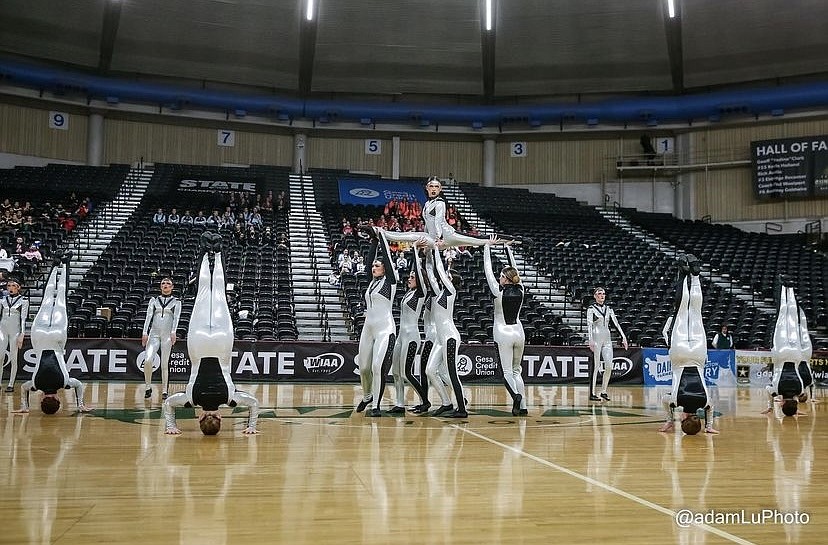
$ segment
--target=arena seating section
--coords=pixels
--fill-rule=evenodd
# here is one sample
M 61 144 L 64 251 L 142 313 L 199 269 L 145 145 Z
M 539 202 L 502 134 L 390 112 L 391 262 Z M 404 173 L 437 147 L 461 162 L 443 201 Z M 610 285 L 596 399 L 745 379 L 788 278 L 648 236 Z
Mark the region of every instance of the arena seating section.
M 607 301 L 615 310 L 621 325 L 631 342 L 644 346 L 664 346 L 661 330 L 674 305 L 676 270 L 674 266 L 674 256 L 630 234 L 601 216 L 596 209 L 578 204 L 574 199 L 561 198 L 551 194 L 530 193 L 526 190 L 506 188 L 485 188 L 463 183 L 463 190 L 477 212 L 486 218 L 502 232 L 530 238 L 534 244 L 528 245 L 528 254 L 567 294 L 574 303 L 582 303 L 585 312 L 595 287 L 602 286 L 607 290 Z M 715 327 L 726 321 L 739 336 L 749 332 L 750 346 L 766 346 L 771 324 L 753 307 L 703 278 L 703 318 L 711 336 Z M 704 252 L 698 256 L 705 262 L 709 258 Z
M 752 292 L 756 301 L 772 301 L 778 274 L 784 274 L 795 288 L 812 330 L 828 326 L 825 291 L 828 284 L 828 259 L 807 245 L 804 236 L 747 233 L 732 227 L 677 219 L 667 215 L 621 210 L 632 224 L 671 244 L 676 250 L 655 246 L 604 218 L 598 211 L 569 199 L 512 188 L 491 188 L 461 184 L 473 208 L 499 232 L 524 238 L 520 252 L 566 293 L 567 301 L 585 312 L 595 286 L 603 286 L 631 343 L 662 347 L 661 328 L 674 307 L 675 252 L 692 252 L 735 286 Z M 153 224 L 152 217 L 157 209 L 221 211 L 230 203 L 227 192 L 178 192 L 181 178 L 256 180 L 259 194 L 289 192 L 288 167 L 252 166 L 248 169 L 158 164 L 140 206 L 69 297 L 70 337 L 140 337 L 148 298 L 157 293 L 161 276 L 172 276 L 184 307 L 177 335 L 184 339 L 193 302 L 193 279 L 202 255 L 198 242 L 204 228 Z M 254 242 L 237 243 L 229 229 L 222 231 L 236 338 L 251 340 L 296 340 L 297 330 L 293 311 L 289 248 L 278 243 L 287 233 L 287 211 L 276 211 L 263 213 L 264 227 L 271 227 L 271 238 Z M 42 168 L 22 167 L 0 171 L 0 184 L 10 201 L 30 201 L 35 210 L 54 209 L 46 203 L 64 203 L 74 189 L 77 198 L 89 197 L 96 205 L 91 216 L 116 194 L 130 167 L 123 165 L 100 167 L 50 165 Z M 703 276 L 703 317 L 710 336 L 723 323 L 728 323 L 737 336 L 737 348 L 769 348 L 774 324 L 773 316 L 759 312 L 751 302 Z M 330 260 L 335 267 L 338 254 L 344 248 L 361 253 L 370 272 L 369 241 L 357 236 L 342 237 L 342 217 L 353 223 L 380 217 L 382 208 L 339 204 L 337 179 L 347 171 L 312 169 L 315 195 L 331 241 Z M 456 303 L 456 322 L 465 342 L 492 342 L 492 304 L 482 268 L 482 252 L 478 249 L 453 264 L 465 279 Z M 528 341 L 533 344 L 581 344 L 585 340 L 552 311 L 538 302 L 529 291 L 522 317 Z M 349 314 L 352 336 L 358 338 L 362 326 L 363 294 L 368 282 L 368 274 L 342 275 L 340 293 Z M 50 214 L 36 218 L 36 226 L 26 231 L 27 242 L 38 240 L 46 261 L 68 234 Z M 15 229 L 0 230 L 0 242 L 6 250 L 14 246 Z M 96 314 L 104 306 L 112 312 L 109 320 Z M 828 348 L 823 340 L 814 347 Z M 406 291 L 401 283 L 398 298 Z M 413 262 L 409 249 L 405 258 Z
M 624 214 L 635 224 L 689 252 L 699 256 L 720 273 L 727 273 L 738 285 L 751 291 L 760 299 L 775 300 L 778 275 L 784 275 L 789 285 L 795 288 L 797 299 L 808 320 L 809 328 L 825 328 L 828 324 L 828 311 L 826 305 L 826 290 L 828 286 L 828 259 L 808 244 L 805 234 L 780 235 L 746 232 L 727 225 L 716 225 L 701 221 L 679 220 L 667 214 L 644 213 L 633 210 L 623 210 Z M 774 325 L 773 321 L 769 324 L 764 320 L 753 321 L 753 327 L 740 327 L 736 330 L 743 335 L 748 334 L 750 344 L 769 346 Z M 728 315 L 725 320 L 732 324 L 732 316 Z
M 176 207 L 180 215 L 189 209 L 195 214 L 202 208 L 207 216 L 214 208 L 222 212 L 229 203 L 229 194 L 217 192 L 186 193 L 177 191 L 178 182 L 183 178 L 213 180 L 250 178 L 258 181 L 257 190 L 260 194 L 288 192 L 288 168 L 251 165 L 248 169 L 156 164 L 152 181 L 140 206 L 70 297 L 70 336 L 99 337 L 140 337 L 149 298 L 157 294 L 159 281 L 164 276 L 171 276 L 176 286 L 175 293 L 183 298 L 183 310 L 178 329 L 178 338 L 185 338 L 195 292 L 195 284 L 187 284 L 196 276 L 203 253 L 198 244 L 204 227 L 153 224 L 152 217 L 159 207 L 167 212 Z M 289 249 L 278 245 L 281 235 L 287 235 L 287 212 L 276 212 L 262 212 L 264 227 L 271 227 L 272 237 L 261 242 L 238 244 L 228 229 L 222 229 L 226 280 L 232 286 L 228 298 L 234 317 L 235 336 L 240 339 L 295 340 L 297 335 L 292 306 Z M 94 316 L 96 308 L 109 307 L 113 312 L 110 320 Z
M 112 199 L 117 192 L 129 169 L 129 165 L 114 165 L 107 167 L 97 167 L 57 164 L 50 164 L 44 167 L 18 167 L 11 169 L 0 169 L 1 200 L 8 199 L 12 204 L 16 201 L 22 205 L 28 201 L 32 204 L 34 227 L 25 229 L 17 229 L 4 226 L 0 231 L 0 245 L 12 255 L 18 233 L 26 243 L 38 243 L 44 262 L 48 263 L 53 252 L 66 239 L 68 232 L 61 224 L 61 219 L 71 217 L 77 230 L 83 222 L 89 222 L 98 212 L 103 204 Z M 87 198 L 94 204 L 91 213 L 84 218 L 74 214 L 79 202 Z M 23 266 L 26 284 L 34 284 L 38 279 L 32 276 L 37 270 Z

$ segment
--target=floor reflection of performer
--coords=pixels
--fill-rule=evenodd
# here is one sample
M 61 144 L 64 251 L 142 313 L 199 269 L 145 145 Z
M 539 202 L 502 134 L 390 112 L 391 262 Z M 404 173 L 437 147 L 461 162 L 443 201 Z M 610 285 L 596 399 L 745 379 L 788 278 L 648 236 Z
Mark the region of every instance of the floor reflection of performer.
M 497 346 L 501 368 L 506 389 L 512 399 L 512 415 L 517 416 L 528 414 L 525 396 L 525 387 L 522 375 L 522 361 L 525 344 L 525 333 L 519 317 L 524 298 L 524 291 L 513 254 L 509 245 L 505 245 L 508 263 L 501 271 L 498 279 L 495 278 L 491 256 L 491 244 L 484 246 L 484 270 L 489 288 L 494 300 L 493 338 Z M 493 244 L 497 239 L 493 235 L 490 240 Z
M 679 272 L 678 293 L 680 298 L 674 316 L 665 328 L 665 332 L 672 324 L 672 331 L 669 344 L 669 354 L 672 367 L 672 392 L 663 396 L 662 400 L 667 420 L 659 431 L 671 431 L 674 427 L 674 412 L 677 407 L 682 407 L 681 427 L 684 434 L 695 435 L 701 430 L 701 423 L 696 413 L 700 409 L 704 409 L 705 433 L 715 434 L 719 432 L 712 427 L 713 411 L 712 402 L 704 380 L 704 366 L 707 359 L 707 342 L 701 314 L 702 302 L 702 294 L 700 280 L 700 264 L 695 256 L 687 255 L 679 258 Z
M 204 255 L 200 266 L 198 289 L 188 328 L 187 343 L 191 369 L 190 377 L 184 392 L 179 392 L 168 397 L 163 406 L 167 434 L 180 434 L 175 417 L 175 406 L 191 407 L 200 406 L 203 410 L 198 419 L 201 431 L 206 435 L 215 435 L 220 431 L 221 423 L 220 405 L 249 407 L 248 423 L 242 433 L 255 435 L 259 409 L 258 400 L 251 395 L 236 389 L 231 377 L 231 358 L 234 337 L 232 323 L 225 292 L 225 281 L 221 249 L 221 236 L 210 232 L 202 234 L 202 243 L 211 250 Z M 211 252 L 215 255 L 214 267 L 211 274 L 209 259 Z
M 40 307 L 31 327 L 31 342 L 37 358 L 35 369 L 30 380 L 23 384 L 21 390 L 21 408 L 15 413 L 28 413 L 30 409 L 29 397 L 31 392 L 42 391 L 41 410 L 46 414 L 55 414 L 59 409 L 61 404 L 57 392 L 62 389 L 73 390 L 78 411 L 83 412 L 91 411 L 92 407 L 86 407 L 83 402 L 84 384 L 78 380 L 69 376 L 64 354 L 68 333 L 68 320 L 66 304 L 66 293 L 71 252 L 58 257 L 61 262 L 54 265 L 47 281 Z
M 710 484 L 718 481 L 714 476 L 718 461 L 715 449 L 715 442 L 712 436 L 706 436 L 707 443 L 701 448 L 687 448 L 683 444 L 680 436 L 672 436 L 664 435 L 665 442 L 660 469 L 669 475 L 669 489 L 672 493 L 672 500 L 670 506 L 676 512 L 687 509 L 696 512 L 701 512 L 709 508 L 710 502 L 707 493 Z M 694 524 L 684 527 L 677 524 L 672 524 L 674 535 L 673 542 L 680 545 L 707 543 L 709 530 L 700 525 Z M 663 542 L 669 542 L 669 538 L 664 538 Z
M 797 304 L 793 288 L 782 285 L 780 289 L 780 299 L 777 320 L 774 332 L 772 351 L 773 369 L 772 384 L 767 386 L 768 405 L 763 414 L 772 413 L 773 403 L 779 397 L 782 401 L 781 410 L 786 417 L 798 414 L 798 402 L 808 400 L 799 368 L 807 352 L 810 359 L 811 345 L 806 325 L 803 333 L 800 321 L 800 310 Z
M 360 337 L 356 361 L 359 369 L 363 391 L 363 400 L 359 402 L 355 412 L 361 412 L 373 404 L 372 408 L 366 415 L 373 417 L 381 417 L 380 407 L 386 383 L 388 372 L 391 368 L 396 337 L 396 329 L 392 308 L 395 296 L 398 277 L 383 230 L 367 225 L 362 225 L 357 228 L 368 233 L 372 240 L 372 245 L 368 255 L 372 258 L 371 280 L 365 294 L 365 317 Z
M 424 282 L 424 274 L 418 248 L 416 246 L 413 251 L 414 256 L 413 263 L 407 280 L 408 290 L 403 297 L 400 303 L 400 314 L 399 335 L 394 347 L 392 370 L 395 388 L 395 406 L 388 412 L 394 414 L 401 414 L 405 412 L 404 380 L 408 381 L 415 390 L 420 398 L 420 404 L 415 407 L 421 413 L 423 408 L 428 409 L 427 379 L 423 370 L 424 365 L 421 361 L 421 378 L 414 375 L 414 362 L 422 341 L 419 324 L 421 314 L 427 294 Z
M 780 513 L 803 513 L 803 506 L 807 505 L 806 497 L 811 480 L 815 456 L 812 439 L 815 419 L 792 420 L 770 418 L 768 422 L 767 435 L 767 444 L 773 455 L 773 465 L 771 469 L 774 485 L 774 494 Z M 800 543 L 801 524 L 784 524 L 787 543 Z
M 76 418 L 73 431 L 61 426 L 46 425 L 46 420 L 26 418 L 12 441 L 10 447 L 15 470 L 14 477 L 16 487 L 25 492 L 19 502 L 21 515 L 19 521 L 20 526 L 25 527 L 28 535 L 27 544 L 50 544 L 66 538 L 64 524 L 70 519 L 75 507 L 61 503 L 68 485 L 76 498 L 75 483 L 71 477 L 89 456 L 80 457 L 80 453 L 72 454 L 73 449 L 79 442 L 85 418 Z M 0 541 L 11 543 L 14 539 L 6 541 L 0 537 Z M 62 520 L 58 519 L 60 506 Z M 56 530 L 55 520 L 60 520 Z M 14 523 L 10 531 L 15 532 Z

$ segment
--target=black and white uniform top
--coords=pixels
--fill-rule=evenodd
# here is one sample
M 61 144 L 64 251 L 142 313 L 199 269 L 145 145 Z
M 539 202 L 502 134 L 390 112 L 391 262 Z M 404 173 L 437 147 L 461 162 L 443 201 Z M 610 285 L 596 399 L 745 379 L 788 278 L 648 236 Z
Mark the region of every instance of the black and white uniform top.
M 10 294 L 0 299 L 0 328 L 4 334 L 9 335 L 13 334 L 18 335 L 25 332 L 25 324 L 29 314 L 29 299 L 22 295 L 13 296 Z
M 151 298 L 147 308 L 145 320 L 143 327 L 143 335 L 156 336 L 162 339 L 170 337 L 178 328 L 182 306 L 180 301 L 174 295 L 167 296 L 159 295 Z

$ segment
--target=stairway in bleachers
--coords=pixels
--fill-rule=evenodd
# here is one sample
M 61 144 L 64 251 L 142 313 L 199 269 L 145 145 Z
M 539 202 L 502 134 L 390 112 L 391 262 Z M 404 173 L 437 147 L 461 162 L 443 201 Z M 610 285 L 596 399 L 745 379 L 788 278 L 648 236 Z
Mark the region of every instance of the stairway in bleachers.
M 67 238 L 61 249 L 65 251 L 72 250 L 74 254 L 70 275 L 69 292 L 74 289 L 93 266 L 115 236 L 137 209 L 153 175 L 153 167 L 130 168 L 119 190 L 112 200 L 103 204 L 90 222 L 84 223 Z
M 328 284 L 328 278 L 332 271 L 328 249 L 330 242 L 323 225 L 321 216 L 317 208 L 312 179 L 312 175 L 290 174 L 290 212 L 288 220 L 289 224 L 291 255 L 291 271 L 293 286 L 293 296 L 297 329 L 301 340 L 349 340 L 350 336 L 344 316 L 344 311 L 337 288 Z

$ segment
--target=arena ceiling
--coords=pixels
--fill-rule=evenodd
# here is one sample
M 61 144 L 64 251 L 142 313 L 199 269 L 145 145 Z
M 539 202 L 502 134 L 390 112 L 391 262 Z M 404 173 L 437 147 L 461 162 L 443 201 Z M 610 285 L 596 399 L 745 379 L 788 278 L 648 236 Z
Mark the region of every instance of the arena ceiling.
M 824 79 L 828 74 L 828 1 L 817 0 L 677 0 L 679 17 L 669 19 L 665 0 L 494 0 L 494 34 L 484 31 L 484 0 L 316 0 L 314 20 L 305 20 L 306 0 L 1 0 L 0 5 L 0 57 L 28 60 L 81 69 L 90 73 L 149 80 L 188 80 L 206 88 L 246 87 L 300 96 L 390 97 L 394 100 L 447 97 L 468 102 L 488 103 L 554 97 L 620 94 L 670 94 L 760 82 L 780 82 Z

